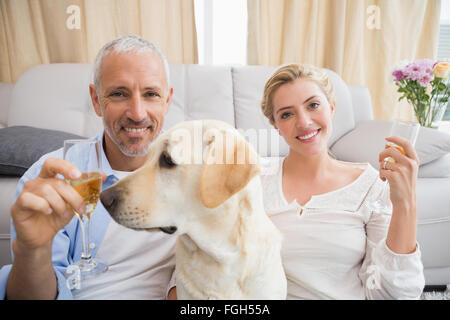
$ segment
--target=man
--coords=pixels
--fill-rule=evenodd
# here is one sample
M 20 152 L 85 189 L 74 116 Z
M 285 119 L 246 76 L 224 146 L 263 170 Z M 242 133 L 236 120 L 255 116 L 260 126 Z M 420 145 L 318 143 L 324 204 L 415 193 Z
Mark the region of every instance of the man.
M 63 274 L 67 266 L 80 258 L 81 251 L 79 222 L 72 210 L 84 211 L 82 198 L 67 184 L 58 175 L 73 179 L 81 174 L 75 166 L 62 159 L 62 148 L 43 157 L 28 170 L 20 180 L 16 194 L 16 201 L 11 208 L 12 224 L 12 248 L 14 259 L 12 266 L 5 266 L 0 272 L 0 298 L 15 299 L 68 299 L 72 298 L 87 299 L 164 299 L 173 285 L 175 263 L 174 254 L 175 238 L 163 233 L 136 232 L 120 226 L 112 221 L 100 202 L 91 218 L 90 230 L 92 254 L 98 256 L 109 265 L 109 270 L 96 277 L 82 280 L 80 290 L 69 291 Z M 102 144 L 102 166 L 104 173 L 103 189 L 144 164 L 149 143 L 160 133 L 174 91 L 170 84 L 168 64 L 163 54 L 152 44 L 137 36 L 126 36 L 114 40 L 104 46 L 98 54 L 94 66 L 94 84 L 89 87 L 92 100 L 96 114 L 103 118 L 104 132 L 96 137 Z

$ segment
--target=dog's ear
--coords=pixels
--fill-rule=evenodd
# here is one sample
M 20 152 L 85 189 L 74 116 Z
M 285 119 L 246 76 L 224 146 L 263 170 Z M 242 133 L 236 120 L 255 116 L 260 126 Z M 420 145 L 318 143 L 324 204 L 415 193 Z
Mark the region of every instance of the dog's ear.
M 234 139 L 231 144 L 225 143 L 223 139 L 217 139 L 217 136 L 210 141 L 206 162 L 203 166 L 200 181 L 200 197 L 203 204 L 209 208 L 214 208 L 218 206 L 245 187 L 251 179 L 259 173 L 259 167 L 256 153 L 243 138 Z M 224 149 L 224 153 L 219 152 Z

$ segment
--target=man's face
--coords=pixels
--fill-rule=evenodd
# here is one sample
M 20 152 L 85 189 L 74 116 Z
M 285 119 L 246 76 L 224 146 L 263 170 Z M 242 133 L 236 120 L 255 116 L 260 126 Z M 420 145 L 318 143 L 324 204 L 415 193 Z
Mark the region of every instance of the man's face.
M 145 53 L 124 52 L 120 53 L 110 53 L 104 57 L 101 66 L 101 76 L 97 93 L 97 99 L 94 99 L 94 107 L 97 114 L 103 117 L 106 145 L 115 149 L 118 148 L 125 156 L 141 156 L 146 155 L 149 143 L 158 135 L 162 128 L 165 114 L 168 110 L 172 93 L 172 88 L 166 88 L 166 78 L 162 61 L 157 54 L 151 52 Z

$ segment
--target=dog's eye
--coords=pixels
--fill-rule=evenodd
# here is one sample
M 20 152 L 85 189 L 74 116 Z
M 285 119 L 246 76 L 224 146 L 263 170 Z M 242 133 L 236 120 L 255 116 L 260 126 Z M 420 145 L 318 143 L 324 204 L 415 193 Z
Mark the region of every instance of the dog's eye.
M 176 166 L 176 165 L 173 161 L 171 157 L 164 152 L 164 153 L 161 154 L 159 161 L 160 167 L 168 168 L 172 168 Z

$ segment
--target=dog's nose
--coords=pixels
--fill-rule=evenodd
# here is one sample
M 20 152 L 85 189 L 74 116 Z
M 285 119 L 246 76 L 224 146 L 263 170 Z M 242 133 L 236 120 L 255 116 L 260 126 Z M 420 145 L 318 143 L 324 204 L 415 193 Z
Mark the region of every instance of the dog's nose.
M 119 193 L 116 188 L 112 187 L 105 190 L 101 192 L 100 196 L 100 200 L 103 205 L 108 212 L 112 215 L 114 214 L 117 207 L 119 197 Z

